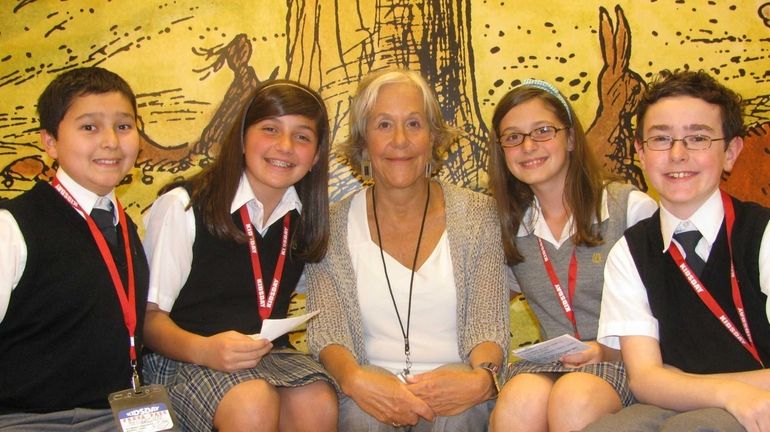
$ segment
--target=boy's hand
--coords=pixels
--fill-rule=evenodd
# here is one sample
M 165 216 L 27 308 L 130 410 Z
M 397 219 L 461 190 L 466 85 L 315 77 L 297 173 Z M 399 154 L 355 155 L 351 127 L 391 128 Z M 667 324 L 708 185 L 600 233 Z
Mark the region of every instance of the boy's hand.
M 770 392 L 752 386 L 737 382 L 734 382 L 730 392 L 726 397 L 725 409 L 737 419 L 745 428 L 749 432 L 770 432 Z
M 248 336 L 235 331 L 228 331 L 207 337 L 202 348 L 202 360 L 200 364 L 216 370 L 227 372 L 233 372 L 249 368 L 256 366 L 263 356 L 267 354 L 272 348 L 272 343 L 266 339 L 259 339 L 255 340 Z

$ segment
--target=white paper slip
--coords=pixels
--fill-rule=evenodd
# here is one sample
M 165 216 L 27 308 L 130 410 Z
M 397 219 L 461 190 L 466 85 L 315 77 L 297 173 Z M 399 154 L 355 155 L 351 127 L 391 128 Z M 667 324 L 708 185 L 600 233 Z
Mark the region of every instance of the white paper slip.
M 304 315 L 281 319 L 267 319 L 262 322 L 261 332 L 257 334 L 248 335 L 254 339 L 264 338 L 272 341 L 285 334 L 304 323 L 319 313 L 319 311 L 315 311 Z
M 591 348 L 587 345 L 569 334 L 565 334 L 553 339 L 517 349 L 512 352 L 522 359 L 538 363 L 548 363 L 557 361 L 563 355 L 582 351 Z

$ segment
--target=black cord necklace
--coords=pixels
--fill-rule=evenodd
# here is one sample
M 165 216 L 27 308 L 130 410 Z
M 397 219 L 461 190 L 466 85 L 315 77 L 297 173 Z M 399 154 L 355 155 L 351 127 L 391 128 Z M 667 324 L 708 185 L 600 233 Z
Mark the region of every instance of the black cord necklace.
M 401 331 L 404 338 L 405 367 L 403 371 L 403 375 L 409 375 L 411 367 L 409 337 L 412 298 L 414 275 L 423 233 L 430 197 L 430 192 L 431 186 L 429 180 L 426 200 L 422 218 L 421 225 L 416 248 L 411 270 L 407 318 L 407 323 L 405 329 L 398 309 L 389 278 L 383 250 L 380 228 L 377 214 L 375 194 L 375 186 L 372 186 L 372 204 L 381 258 L 386 280 L 391 298 L 398 320 Z

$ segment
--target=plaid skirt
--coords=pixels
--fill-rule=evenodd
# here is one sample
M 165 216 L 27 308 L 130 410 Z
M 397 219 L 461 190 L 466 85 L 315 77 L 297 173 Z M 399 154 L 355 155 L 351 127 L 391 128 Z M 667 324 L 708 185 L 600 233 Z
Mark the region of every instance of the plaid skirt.
M 504 383 L 519 374 L 526 373 L 539 373 L 562 374 L 573 372 L 583 372 L 597 376 L 610 384 L 615 390 L 619 396 L 624 407 L 628 406 L 634 403 L 635 399 L 629 387 L 627 374 L 623 362 L 604 362 L 589 364 L 579 367 L 566 367 L 560 362 L 556 362 L 544 364 L 523 360 L 515 363 L 508 364 L 504 371 L 502 371 L 501 376 Z
M 192 431 L 213 431 L 213 417 L 220 402 L 226 393 L 237 384 L 251 380 L 262 379 L 276 387 L 297 387 L 321 380 L 336 385 L 322 366 L 308 355 L 292 349 L 277 349 L 264 356 L 255 367 L 231 373 L 214 370 L 203 366 L 172 360 L 156 353 L 145 355 L 143 359 L 143 379 L 146 384 L 162 384 L 167 388 L 171 402 L 178 418 L 185 430 Z

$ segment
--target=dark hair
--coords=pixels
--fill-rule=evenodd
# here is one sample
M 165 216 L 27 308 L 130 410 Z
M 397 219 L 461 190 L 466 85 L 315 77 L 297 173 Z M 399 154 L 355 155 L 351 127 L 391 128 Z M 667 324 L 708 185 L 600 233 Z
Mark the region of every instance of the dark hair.
M 328 114 L 320 96 L 314 91 L 303 85 L 290 80 L 276 80 L 263 83 L 258 87 L 242 115 L 233 125 L 214 162 L 188 181 L 168 185 L 160 190 L 160 194 L 182 184 L 186 184 L 191 196 L 191 205 L 200 210 L 205 225 L 211 234 L 222 239 L 230 239 L 241 243 L 247 241 L 246 235 L 233 223 L 230 208 L 245 168 L 243 145 L 246 130 L 252 125 L 265 119 L 287 115 L 302 115 L 315 121 L 318 140 L 318 160 L 313 169 L 294 185 L 303 206 L 298 225 L 292 240 L 292 249 L 303 259 L 309 262 L 319 262 L 325 254 L 329 236 L 328 203 L 328 171 L 330 146 Z
M 499 142 L 500 124 L 504 116 L 513 108 L 535 98 L 541 99 L 546 105 L 568 129 L 569 137 L 574 144 L 573 150 L 569 152 L 568 161 L 569 165 L 565 182 L 564 200 L 567 207 L 571 210 L 576 229 L 573 241 L 576 245 L 596 246 L 603 241 L 600 233 L 592 229 L 593 221 L 601 219 L 601 197 L 605 182 L 611 178 L 603 169 L 588 145 L 582 125 L 572 109 L 567 107 L 554 95 L 543 89 L 531 86 L 523 85 L 513 89 L 503 96 L 496 106 L 492 119 L 493 135 L 489 148 L 489 163 L 488 170 L 490 189 L 496 201 L 500 218 L 502 239 L 507 263 L 513 265 L 523 261 L 524 257 L 517 248 L 515 239 L 527 209 L 534 204 L 534 194 L 530 186 L 513 176 L 508 169 L 503 149 Z
M 740 95 L 719 82 L 705 71 L 676 71 L 663 70 L 649 86 L 642 96 L 636 112 L 636 138 L 640 143 L 644 138 L 644 117 L 649 107 L 665 97 L 686 96 L 697 98 L 720 107 L 725 146 L 736 136 L 745 136 L 745 127 L 743 121 L 743 103 Z
M 136 98 L 128 83 L 115 73 L 99 67 L 84 67 L 70 70 L 59 75 L 49 83 L 38 99 L 37 108 L 40 119 L 40 129 L 45 130 L 54 137 L 58 139 L 58 129 L 59 125 L 75 98 L 90 94 L 101 94 L 113 92 L 119 92 L 129 100 L 136 116 L 137 112 Z

